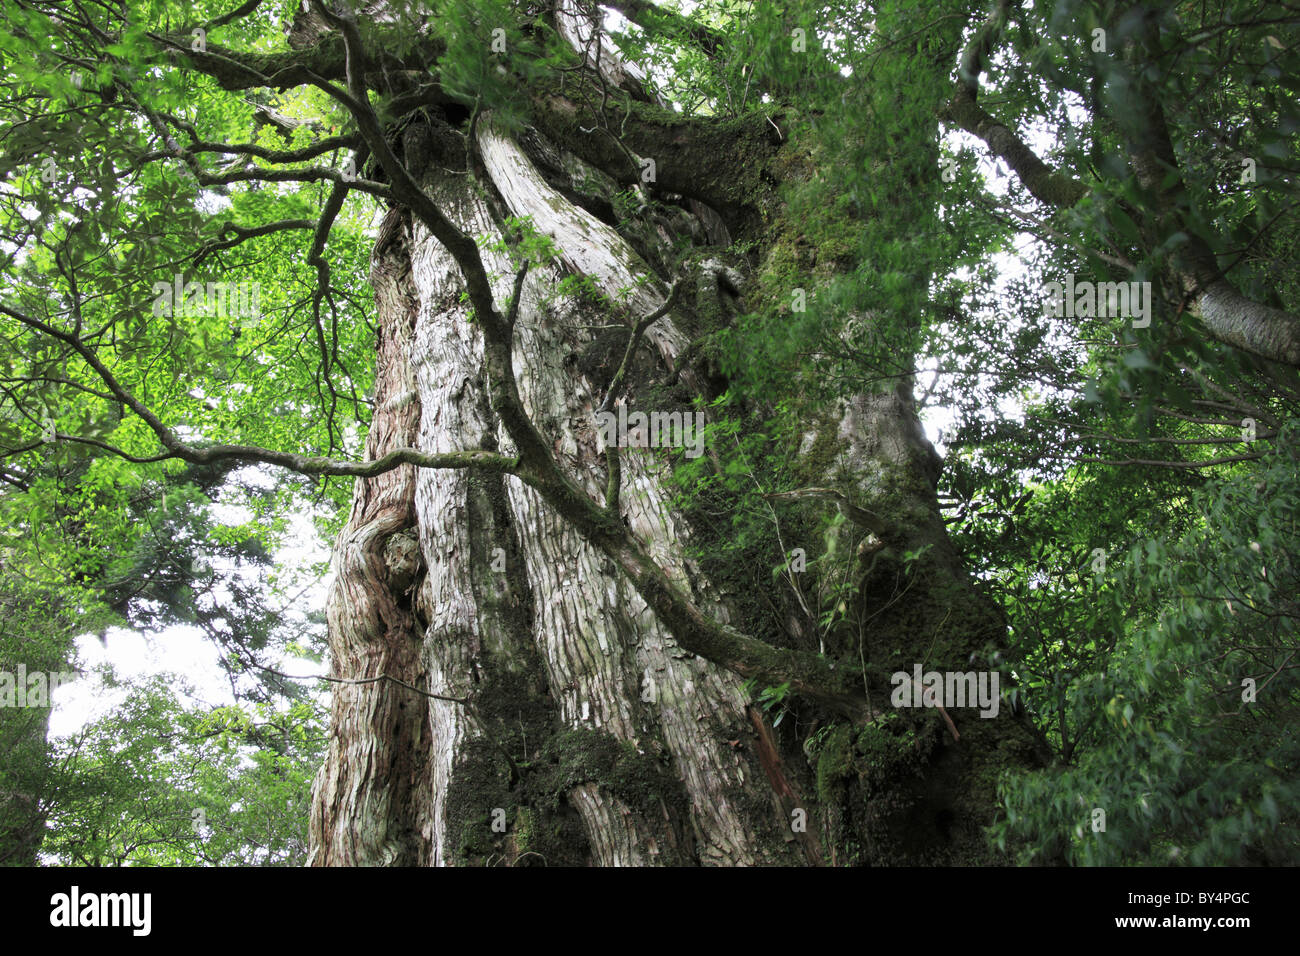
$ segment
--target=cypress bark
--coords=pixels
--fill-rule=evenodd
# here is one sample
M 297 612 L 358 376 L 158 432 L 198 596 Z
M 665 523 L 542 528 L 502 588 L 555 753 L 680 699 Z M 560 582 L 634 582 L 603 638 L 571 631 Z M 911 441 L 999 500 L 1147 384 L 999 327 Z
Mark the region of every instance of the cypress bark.
M 614 225 L 616 193 L 639 169 L 583 130 L 582 104 L 560 92 L 536 94 L 533 125 L 512 133 L 492 117 L 425 112 L 403 125 L 400 154 L 423 192 L 460 233 L 477 238 L 497 315 L 515 315 L 510 357 L 520 401 L 553 465 L 536 466 L 537 449 L 519 447 L 490 343 L 497 319 L 474 314 L 457 250 L 434 237 L 417 210 L 394 204 L 371 263 L 381 322 L 370 458 L 407 446 L 432 454 L 480 447 L 535 462 L 513 474 L 403 467 L 357 483 L 350 520 L 336 546 L 329 622 L 334 674 L 347 679 L 398 678 L 340 686 L 334 697 L 333 743 L 315 789 L 311 827 L 313 864 L 707 865 L 972 862 L 987 858 L 980 828 L 991 820 L 996 771 L 1034 760 L 1032 736 L 1005 708 L 997 719 L 890 710 L 886 674 L 893 670 L 967 668 L 973 656 L 997 645 L 1006 629 L 994 605 L 973 587 L 943 529 L 935 494 L 939 460 L 921 430 L 908 379 L 827 409 L 806 452 L 839 462 L 836 496 L 874 531 L 861 556 L 856 600 L 872 627 L 858 635 L 861 674 L 814 656 L 807 614 L 789 607 L 790 637 L 780 649 L 744 634 L 759 570 L 742 585 L 714 579 L 688 556 L 697 528 L 672 506 L 665 459 L 626 448 L 618 458 L 618 527 L 597 510 L 610 488 L 610 465 L 595 425 L 636 321 L 658 314 L 630 354 L 628 391 L 656 396 L 664 410 L 714 395 L 710 370 L 689 348 L 702 311 L 735 308 L 753 268 L 790 225 L 769 181 L 772 170 L 797 168 L 794 146 L 756 120 L 689 123 L 644 101 L 640 77 L 602 50 L 603 83 L 629 91 L 626 147 L 649 152 L 657 130 L 660 210 Z M 798 740 L 749 703 L 740 678 L 769 675 L 783 664 L 812 699 L 827 742 L 811 765 Z M 507 216 L 526 218 L 555 244 L 559 262 L 518 275 L 502 241 Z M 581 276 L 622 309 L 553 293 L 565 275 Z M 905 595 L 897 594 L 906 551 L 923 551 Z M 743 236 L 761 248 L 738 267 L 728 243 Z M 684 238 L 699 252 L 674 269 L 669 249 Z M 571 25 L 561 31 L 579 47 L 587 33 Z

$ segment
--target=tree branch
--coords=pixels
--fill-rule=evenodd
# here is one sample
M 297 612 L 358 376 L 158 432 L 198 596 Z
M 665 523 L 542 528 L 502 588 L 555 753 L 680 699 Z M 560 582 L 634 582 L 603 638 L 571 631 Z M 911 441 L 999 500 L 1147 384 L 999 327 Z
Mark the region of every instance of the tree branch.
M 855 504 L 844 494 L 832 488 L 810 487 L 783 492 L 763 494 L 763 498 L 775 500 L 796 500 L 821 499 L 834 501 L 846 518 L 875 534 L 879 538 L 884 539 L 893 535 L 894 530 L 887 521 L 874 513 Z
M 710 56 L 716 55 L 726 41 L 724 35 L 711 27 L 646 0 L 600 0 L 600 6 L 617 11 L 639 26 L 649 34 L 672 37 L 686 37 L 703 52 Z
M 1054 170 L 1041 160 L 1023 140 L 978 104 L 978 76 L 1005 24 L 1010 8 L 1010 0 L 997 0 L 988 19 L 976 32 L 961 58 L 957 88 L 948 103 L 940 110 L 940 118 L 953 123 L 985 142 L 993 155 L 1005 161 L 1035 198 L 1053 207 L 1071 207 L 1087 195 L 1087 188 L 1082 183 Z

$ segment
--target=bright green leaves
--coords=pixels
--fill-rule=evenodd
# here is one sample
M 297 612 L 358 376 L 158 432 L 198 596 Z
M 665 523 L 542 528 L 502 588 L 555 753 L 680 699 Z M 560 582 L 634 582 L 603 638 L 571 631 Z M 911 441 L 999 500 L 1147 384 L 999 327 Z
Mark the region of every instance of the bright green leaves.
M 1283 593 L 1294 593 L 1300 573 L 1300 485 L 1294 444 L 1283 440 L 1255 473 L 1207 484 L 1190 502 L 1201 520 L 1140 530 L 1125 548 L 1113 548 L 1087 603 L 1114 613 L 1113 646 L 1098 657 L 1091 645 L 1105 632 L 1092 625 L 1047 629 L 1048 612 L 1069 608 L 1068 596 L 1010 608 L 1022 657 L 1016 671 L 1043 675 L 1023 682 L 1032 713 L 1052 731 L 1068 765 L 1002 783 L 1007 815 L 993 830 L 1002 842 L 1022 842 L 1022 858 L 1090 864 L 1153 863 L 1225 864 L 1291 860 L 1298 849 L 1289 833 L 1299 792 L 1293 770 L 1300 758 L 1296 679 L 1285 663 L 1297 650 L 1296 617 Z M 1093 807 L 1106 810 L 1106 829 L 1094 831 L 1087 816 Z M 1033 650 L 1033 635 L 1060 635 L 1042 646 L 1057 657 Z M 1262 723 L 1269 732 L 1251 732 Z
M 772 724 L 774 728 L 779 726 L 787 712 L 786 702 L 790 689 L 790 683 L 786 682 L 778 686 L 770 686 L 758 689 L 757 682 L 751 679 L 744 682 L 741 689 L 754 700 L 770 718 L 775 714 Z
M 161 678 L 131 688 L 119 712 L 56 744 L 58 801 L 51 815 L 44 851 L 63 865 L 303 865 L 306 851 L 306 826 L 311 779 L 323 753 L 323 714 L 310 702 L 219 707 L 207 710 L 183 702 Z M 122 735 L 124 722 L 133 733 Z
M 531 216 L 521 217 L 508 216 L 504 224 L 506 236 L 486 247 L 493 251 L 502 252 L 511 252 L 521 263 L 525 261 L 540 265 L 556 263 L 559 259 L 559 250 L 553 238 L 537 230 L 534 225 Z
M 432 13 L 446 42 L 446 49 L 435 64 L 443 88 L 470 107 L 493 112 L 494 120 L 506 129 L 515 129 L 523 119 L 518 93 L 519 87 L 537 81 L 545 71 L 548 61 L 539 59 L 544 53 L 535 36 L 544 27 L 540 19 L 530 24 L 528 32 L 524 30 L 514 4 L 501 0 L 441 0 Z

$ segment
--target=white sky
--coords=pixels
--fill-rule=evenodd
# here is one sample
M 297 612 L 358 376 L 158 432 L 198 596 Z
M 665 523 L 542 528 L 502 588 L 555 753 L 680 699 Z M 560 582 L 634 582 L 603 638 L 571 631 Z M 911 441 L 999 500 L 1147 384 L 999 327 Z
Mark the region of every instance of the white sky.
M 185 704 L 219 706 L 235 703 L 229 680 L 220 663 L 220 651 L 195 626 L 172 626 L 151 637 L 128 628 L 110 628 L 105 644 L 92 634 L 75 639 L 82 676 L 70 684 L 59 687 L 54 693 L 49 732 L 51 738 L 70 734 L 90 722 L 107 716 L 122 704 L 131 689 L 126 686 L 107 688 L 95 670 L 102 665 L 111 665 L 119 682 L 133 682 L 159 674 L 178 674 L 194 689 L 194 696 L 177 694 Z M 320 539 L 309 514 L 293 514 L 285 536 L 286 544 L 273 555 L 278 564 L 291 571 L 306 569 L 329 556 L 330 543 Z M 297 616 L 324 608 L 328 577 L 313 581 L 288 613 Z M 324 664 L 284 656 L 272 667 L 294 676 L 324 673 Z M 253 518 L 250 509 L 226 503 L 212 505 L 215 519 L 224 523 L 241 524 Z M 237 474 L 241 481 L 255 480 L 256 469 L 243 469 Z M 328 688 L 318 682 L 302 682 L 305 687 L 327 694 Z

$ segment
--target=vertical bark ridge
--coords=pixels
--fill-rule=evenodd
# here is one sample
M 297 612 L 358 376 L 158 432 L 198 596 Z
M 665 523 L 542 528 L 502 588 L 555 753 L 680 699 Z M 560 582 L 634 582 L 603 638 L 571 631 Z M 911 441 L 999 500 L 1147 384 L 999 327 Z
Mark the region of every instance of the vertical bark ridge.
M 316 841 L 311 863 L 322 865 L 404 864 L 418 857 L 418 831 L 427 766 L 418 744 L 426 707 L 423 697 L 386 680 L 370 684 L 335 684 L 330 752 L 316 780 L 312 808 L 312 831 L 325 837 Z M 327 601 L 333 676 L 347 679 L 372 678 L 384 674 L 419 686 L 419 633 L 414 597 L 425 567 L 415 540 L 415 468 L 405 466 L 356 483 L 350 517 L 334 548 L 332 585 Z M 380 321 L 374 419 L 367 440 L 367 455 L 372 458 L 415 443 L 420 407 L 410 364 L 410 340 L 417 306 L 405 277 L 407 261 L 400 245 L 372 258 L 371 279 L 376 291 Z
M 427 602 L 434 611 L 425 644 L 430 677 L 468 694 L 476 709 L 506 712 L 519 701 L 491 700 L 491 694 L 519 684 L 501 679 L 503 671 L 531 685 L 535 699 L 547 694 L 546 709 L 562 726 L 601 729 L 628 740 L 631 725 L 617 709 L 622 677 L 617 658 L 607 661 L 596 630 L 573 597 L 567 552 L 555 550 L 553 516 L 539 507 L 526 513 L 493 507 L 493 494 L 484 481 L 463 473 L 427 472 L 417 479 L 422 541 L 431 569 Z M 453 260 L 427 233 L 417 227 L 413 272 L 424 307 L 417 328 L 418 377 L 426 411 L 421 434 L 422 447 L 446 448 L 495 445 L 498 439 L 483 380 L 481 341 L 459 301 L 460 278 Z M 436 863 L 453 859 L 462 851 L 470 819 L 487 818 L 493 808 L 483 804 L 483 787 L 473 788 L 470 781 L 486 772 L 473 763 L 499 762 L 501 757 L 485 748 L 465 748 L 470 735 L 499 733 L 497 726 L 475 727 L 438 706 L 432 713 L 435 803 L 432 858 Z M 631 806 L 604 786 L 584 781 L 565 795 L 585 822 L 595 863 L 683 862 L 682 821 L 663 811 Z M 439 202 L 459 226 L 474 235 L 495 234 L 488 208 L 469 194 L 463 181 L 448 181 L 435 188 Z M 520 355 L 516 360 L 522 390 L 532 398 L 553 385 L 532 361 Z M 520 328 L 540 307 L 546 284 L 540 274 L 525 286 Z M 507 296 L 512 266 L 504 257 L 490 254 L 488 264 L 497 277 L 497 297 Z M 518 754 L 520 761 L 532 760 L 546 740 L 546 726 L 534 726 L 533 743 Z M 518 482 L 497 483 L 497 497 L 514 497 Z M 533 407 L 536 420 L 553 433 L 556 423 Z M 528 613 L 511 615 L 507 609 L 525 604 Z M 578 678 L 599 688 L 580 692 Z M 555 572 L 548 577 L 535 573 L 539 564 Z M 478 508 L 474 508 L 474 483 L 480 483 Z M 555 335 L 537 337 L 553 349 Z M 559 631 L 564 640 L 548 640 Z
M 742 754 L 726 740 L 751 740 L 739 678 L 682 652 L 635 592 L 600 555 L 581 543 L 577 534 L 549 512 L 537 494 L 512 481 L 520 524 L 543 514 L 550 525 L 539 538 L 563 549 L 582 571 L 577 579 L 563 579 L 549 560 L 529 565 L 534 593 L 555 593 L 569 586 L 584 597 L 580 605 L 555 599 L 545 631 L 554 642 L 576 632 L 592 634 L 559 685 L 577 682 L 590 707 L 602 709 L 591 716 L 630 740 L 638 731 L 634 712 L 643 708 L 655 723 L 685 782 L 701 834 L 701 859 L 722 863 L 751 863 L 768 856 L 752 849 L 774 841 L 758 839 L 751 817 L 763 817 L 752 807 L 738 809 L 757 765 L 751 749 Z M 480 128 L 484 162 L 512 214 L 532 217 L 534 226 L 554 238 L 561 258 L 611 296 L 628 289 L 634 317 L 662 306 L 664 295 L 656 282 L 638 282 L 650 272 L 618 233 L 551 189 L 516 144 L 500 135 L 489 121 Z M 689 576 L 683 555 L 688 530 L 673 517 L 652 455 L 625 451 L 623 518 L 659 565 L 685 590 L 695 590 L 714 616 L 725 621 L 726 613 L 701 579 Z M 571 467 L 570 475 L 597 499 L 603 487 L 604 467 L 590 426 L 592 409 L 601 402 L 590 381 L 572 381 L 567 389 L 538 389 L 534 374 L 520 380 L 520 393 L 537 423 L 584 422 L 580 440 L 569 436 L 557 442 L 560 460 Z M 536 371 L 548 368 L 544 332 L 531 324 L 521 328 L 517 348 L 522 367 Z M 647 330 L 665 365 L 672 365 L 687 343 L 669 315 Z M 639 709 L 638 685 L 646 694 L 647 677 L 654 682 L 654 705 Z M 581 713 L 581 702 L 572 696 L 560 706 L 566 717 Z M 573 658 L 560 646 L 552 646 L 545 657 L 558 662 Z M 547 409 L 547 398 L 564 404 Z M 635 656 L 621 651 L 635 645 Z
M 635 793 L 585 780 L 566 795 L 585 823 L 594 861 L 605 864 L 670 862 L 751 863 L 788 858 L 781 820 L 770 805 L 755 806 L 746 788 L 763 774 L 753 750 L 738 678 L 682 651 L 608 560 L 589 547 L 523 483 L 508 477 L 503 484 L 532 613 L 527 623 L 544 669 L 544 683 L 562 728 L 611 734 L 647 761 L 671 765 L 685 792 L 680 802 L 657 792 Z M 499 636 L 509 629 L 473 596 L 497 576 L 474 570 L 477 535 L 465 503 L 471 478 L 463 473 L 428 471 L 415 479 L 422 549 L 429 568 L 423 603 L 432 609 L 424 656 L 431 692 L 474 697 L 475 674 L 490 634 Z M 432 451 L 509 442 L 487 410 L 480 341 L 459 300 L 460 281 L 452 258 L 417 225 L 413 242 L 413 279 L 421 304 L 414 353 L 422 411 L 420 448 Z M 562 357 L 583 344 L 573 303 L 547 302 L 547 292 L 558 277 L 539 268 L 524 283 L 515 354 L 521 398 L 575 480 L 597 497 L 603 484 L 603 463 L 589 416 L 599 398 L 592 384 L 566 367 Z M 471 811 L 483 818 L 491 807 L 456 807 L 457 777 L 475 773 L 459 763 L 478 731 L 454 705 L 433 701 L 429 707 L 434 822 L 428 831 L 433 862 L 446 862 L 458 852 L 449 837 L 465 828 L 453 818 Z M 686 533 L 671 517 L 651 455 L 628 455 L 626 521 L 652 548 L 672 576 L 703 593 L 707 585 L 691 577 L 681 552 Z M 489 211 L 458 178 L 435 187 L 436 199 L 458 226 L 473 235 L 496 235 Z M 500 300 L 508 295 L 513 266 L 502 254 L 490 251 L 484 255 Z M 524 661 L 518 647 L 504 659 Z
M 499 192 L 514 216 L 531 217 L 536 230 L 554 239 L 565 263 L 575 274 L 590 276 L 604 295 L 625 305 L 633 321 L 660 309 L 667 297 L 668 289 L 618 232 L 566 198 L 548 184 L 520 147 L 488 119 L 480 124 L 478 141 L 485 163 Z M 669 313 L 646 329 L 645 336 L 656 349 L 667 367 L 671 368 L 689 343 Z M 693 371 L 684 369 L 682 379 L 699 391 Z

